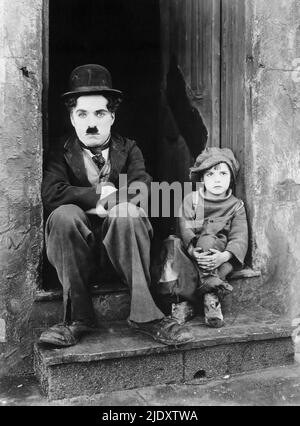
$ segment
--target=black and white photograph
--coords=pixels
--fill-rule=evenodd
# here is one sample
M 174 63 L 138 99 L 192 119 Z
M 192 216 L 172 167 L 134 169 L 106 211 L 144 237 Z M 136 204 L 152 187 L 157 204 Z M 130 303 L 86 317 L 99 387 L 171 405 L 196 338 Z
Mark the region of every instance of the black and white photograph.
M 184 422 L 198 425 L 203 417 L 201 406 L 300 406 L 300 0 L 0 0 L 0 407 L 40 406 L 97 407 L 90 418 L 98 423 L 135 424 Z

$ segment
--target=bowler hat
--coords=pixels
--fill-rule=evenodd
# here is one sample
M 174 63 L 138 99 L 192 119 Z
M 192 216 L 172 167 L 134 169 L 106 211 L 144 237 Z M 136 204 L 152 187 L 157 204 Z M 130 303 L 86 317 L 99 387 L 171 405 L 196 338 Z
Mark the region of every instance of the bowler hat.
M 211 147 L 212 148 L 207 148 L 198 156 L 194 165 L 190 170 L 191 175 L 195 173 L 203 172 L 220 163 L 226 163 L 229 167 L 232 173 L 234 179 L 236 179 L 240 166 L 231 149 L 227 148 L 223 148 Z
M 123 92 L 112 88 L 112 81 L 110 72 L 104 67 L 96 64 L 88 64 L 77 67 L 73 70 L 70 76 L 69 85 L 69 91 L 63 94 L 62 97 L 65 98 L 76 95 L 95 94 L 108 94 L 121 97 Z

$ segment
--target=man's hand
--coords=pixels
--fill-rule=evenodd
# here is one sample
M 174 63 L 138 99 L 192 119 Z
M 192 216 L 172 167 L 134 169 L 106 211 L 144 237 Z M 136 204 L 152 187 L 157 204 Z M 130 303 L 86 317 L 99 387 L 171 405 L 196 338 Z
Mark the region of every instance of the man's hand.
M 108 215 L 108 211 L 98 202 L 96 208 L 91 209 L 85 212 L 88 214 L 95 215 L 96 215 L 100 217 L 100 218 L 104 218 Z
M 194 250 L 193 255 L 196 260 L 198 264 L 201 268 L 206 270 L 209 271 L 216 269 L 224 263 L 229 261 L 232 257 L 231 253 L 227 251 L 223 252 L 213 249 L 211 249 L 207 252 L 202 252 L 201 254 L 201 249 L 197 248 L 195 249 Z
M 96 207 L 96 213 L 100 218 L 104 218 L 108 215 L 108 211 L 102 206 L 100 202 L 99 201 Z

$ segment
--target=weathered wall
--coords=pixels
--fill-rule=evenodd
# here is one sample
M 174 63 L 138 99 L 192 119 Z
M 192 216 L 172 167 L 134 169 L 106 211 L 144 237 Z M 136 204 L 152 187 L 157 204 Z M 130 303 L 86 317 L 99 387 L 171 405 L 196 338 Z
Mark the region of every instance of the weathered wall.
M 295 70 L 295 58 L 300 58 L 300 0 L 251 0 L 246 2 L 247 34 L 247 109 L 248 115 L 247 130 L 248 136 L 245 151 L 245 164 L 246 198 L 252 225 L 253 262 L 255 268 L 260 268 L 263 273 L 263 285 L 261 289 L 261 300 L 264 305 L 292 317 L 300 316 L 300 73 Z
M 0 0 L 0 315 L 2 332 L 0 336 L 0 374 L 8 372 L 8 366 L 14 366 L 29 353 L 29 332 L 27 323 L 30 314 L 38 278 L 42 240 L 41 224 L 42 216 L 40 197 L 40 186 L 42 171 L 42 135 L 41 112 L 42 64 L 42 0 Z M 4 324 L 6 329 L 4 334 Z

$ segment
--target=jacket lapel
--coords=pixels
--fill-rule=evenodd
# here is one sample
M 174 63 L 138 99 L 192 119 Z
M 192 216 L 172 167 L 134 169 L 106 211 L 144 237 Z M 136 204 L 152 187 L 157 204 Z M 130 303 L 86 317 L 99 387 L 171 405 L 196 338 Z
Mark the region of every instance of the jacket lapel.
M 83 187 L 90 186 L 91 185 L 87 177 L 81 148 L 76 137 L 70 137 L 65 144 L 64 149 L 65 147 L 65 158 L 74 175 Z
M 113 137 L 112 135 L 112 142 L 110 150 L 110 154 L 111 170 L 109 178 L 110 183 L 117 183 L 119 175 L 121 172 L 126 163 L 127 157 L 127 155 L 125 147 L 123 141 L 120 137 L 114 135 Z
M 76 137 L 70 137 L 65 144 L 65 158 L 67 162 L 73 173 L 82 186 L 91 186 L 91 185 L 87 177 L 81 148 L 78 141 Z M 110 149 L 110 154 L 111 170 L 109 178 L 109 182 L 117 184 L 119 175 L 124 167 L 126 163 L 127 157 L 127 153 L 122 138 L 116 135 L 112 135 L 112 143 Z

